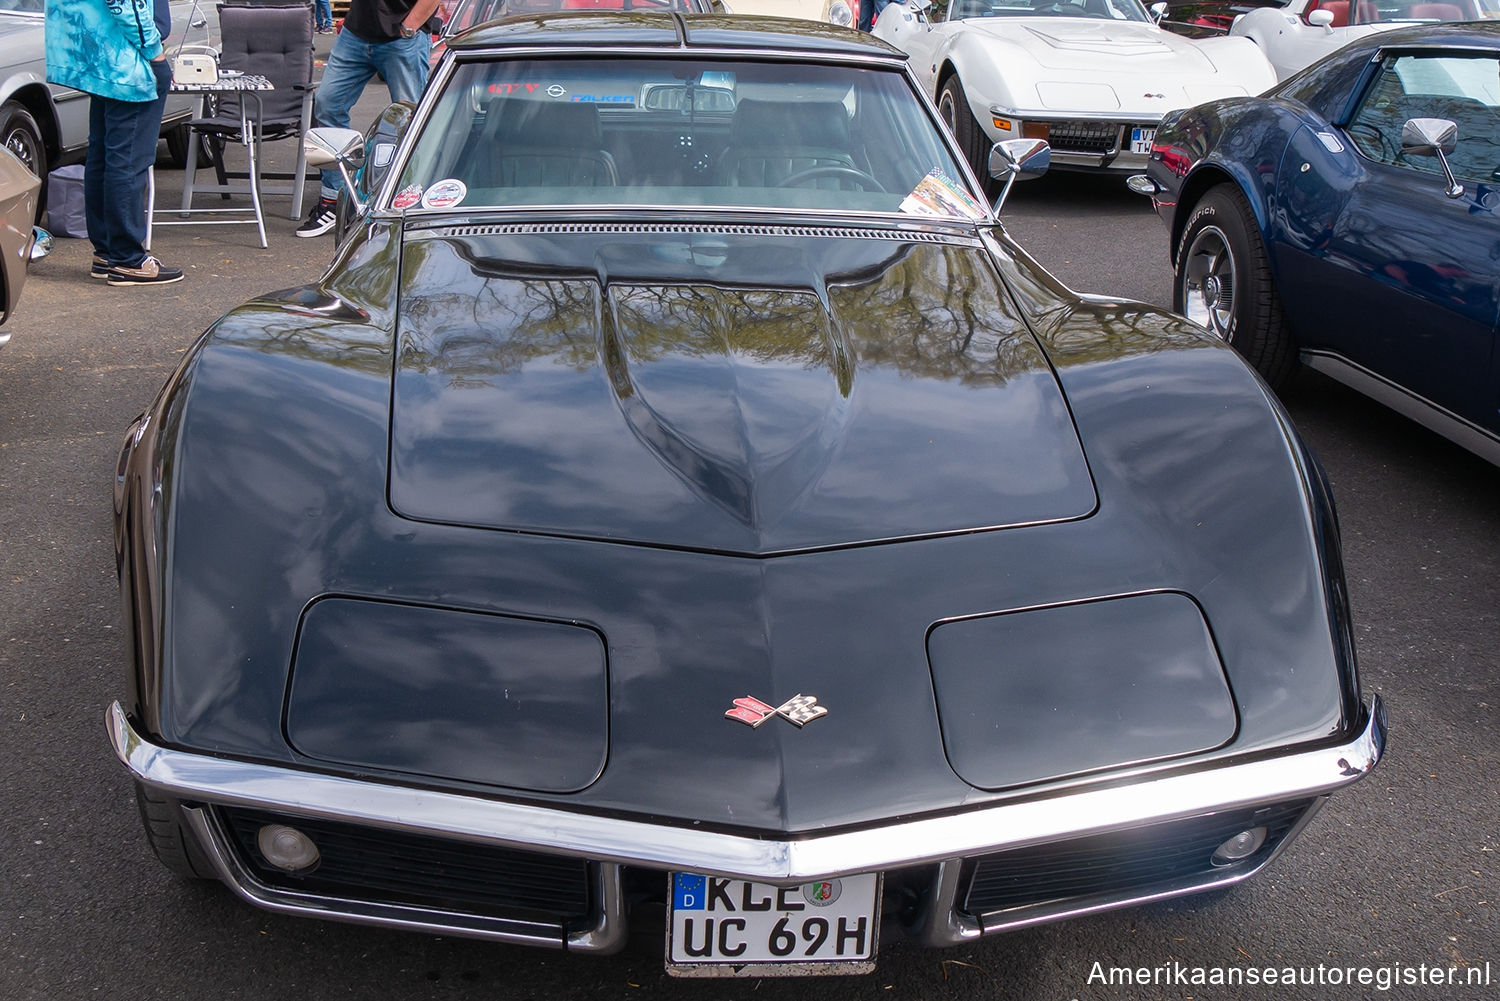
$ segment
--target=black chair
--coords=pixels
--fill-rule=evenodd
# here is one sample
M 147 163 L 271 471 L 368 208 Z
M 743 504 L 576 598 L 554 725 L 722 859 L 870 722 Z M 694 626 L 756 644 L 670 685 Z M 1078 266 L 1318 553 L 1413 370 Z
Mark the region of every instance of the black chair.
M 190 121 L 190 149 L 196 149 L 197 135 L 210 139 L 218 184 L 198 185 L 196 157 L 189 156 L 181 210 L 192 211 L 192 200 L 196 192 L 250 193 L 263 247 L 265 243 L 261 194 L 291 194 L 290 219 L 301 219 L 307 168 L 301 137 L 311 126 L 313 95 L 313 12 L 311 3 L 279 4 L 220 4 L 221 43 L 220 70 L 265 77 L 274 89 L 250 94 L 221 93 L 203 115 Z M 292 172 L 263 172 L 261 144 L 291 138 L 297 145 L 296 166 Z M 244 173 L 227 172 L 222 155 L 232 142 L 245 146 L 250 164 Z M 291 181 L 289 185 L 265 186 L 262 178 Z M 230 185 L 229 178 L 246 178 L 248 186 Z
M 775 187 L 792 175 L 822 167 L 856 167 L 851 145 L 848 113 L 841 103 L 832 101 L 788 102 L 745 99 L 737 106 L 731 124 L 728 145 L 720 156 L 718 172 L 721 185 L 730 186 Z M 839 187 L 838 178 L 826 178 L 818 186 Z

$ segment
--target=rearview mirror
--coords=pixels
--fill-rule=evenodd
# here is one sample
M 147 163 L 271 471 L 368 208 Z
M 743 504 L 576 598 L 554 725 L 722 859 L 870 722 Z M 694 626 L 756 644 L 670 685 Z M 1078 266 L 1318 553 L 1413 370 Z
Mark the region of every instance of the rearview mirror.
M 1425 156 L 1436 157 L 1442 166 L 1448 185 L 1445 192 L 1449 198 L 1459 198 L 1464 192 L 1463 186 L 1457 183 L 1447 159 L 1448 155 L 1455 150 L 1458 137 L 1456 123 L 1450 120 L 1430 118 L 1407 119 L 1403 127 L 1401 141 L 1402 154 L 1410 156 Z

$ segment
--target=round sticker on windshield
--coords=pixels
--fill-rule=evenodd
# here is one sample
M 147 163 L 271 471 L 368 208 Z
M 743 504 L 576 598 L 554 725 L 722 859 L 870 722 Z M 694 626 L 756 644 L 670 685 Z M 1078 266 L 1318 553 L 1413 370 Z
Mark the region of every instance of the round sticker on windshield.
M 403 210 L 418 204 L 421 200 L 423 192 L 421 186 L 417 184 L 412 184 L 396 193 L 392 201 L 392 209 Z
M 447 208 L 460 204 L 466 195 L 467 189 L 464 183 L 457 179 L 445 179 L 431 185 L 422 196 L 422 208 Z

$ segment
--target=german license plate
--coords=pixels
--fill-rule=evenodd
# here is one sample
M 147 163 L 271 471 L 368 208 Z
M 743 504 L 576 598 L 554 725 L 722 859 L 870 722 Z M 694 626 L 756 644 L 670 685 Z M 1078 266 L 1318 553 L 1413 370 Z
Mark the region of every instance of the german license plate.
M 841 974 L 872 972 L 878 934 L 880 880 L 878 874 L 863 874 L 786 887 L 687 873 L 672 873 L 670 879 L 666 968 L 670 975 L 694 977 Z
M 1131 144 L 1130 149 L 1131 153 L 1147 154 L 1151 153 L 1154 141 L 1155 128 L 1133 128 L 1131 134 Z

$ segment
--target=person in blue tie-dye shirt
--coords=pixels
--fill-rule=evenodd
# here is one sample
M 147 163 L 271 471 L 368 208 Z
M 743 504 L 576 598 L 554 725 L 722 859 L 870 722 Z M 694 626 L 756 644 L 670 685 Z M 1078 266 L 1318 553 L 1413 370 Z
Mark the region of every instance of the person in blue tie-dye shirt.
M 86 223 L 94 251 L 90 274 L 115 286 L 155 285 L 181 281 L 182 270 L 164 265 L 145 251 L 146 225 L 144 198 L 148 171 L 154 161 L 164 104 L 171 81 L 171 67 L 163 50 L 162 39 L 171 32 L 168 0 L 47 0 L 45 26 L 47 80 L 90 94 L 90 128 L 84 178 Z

